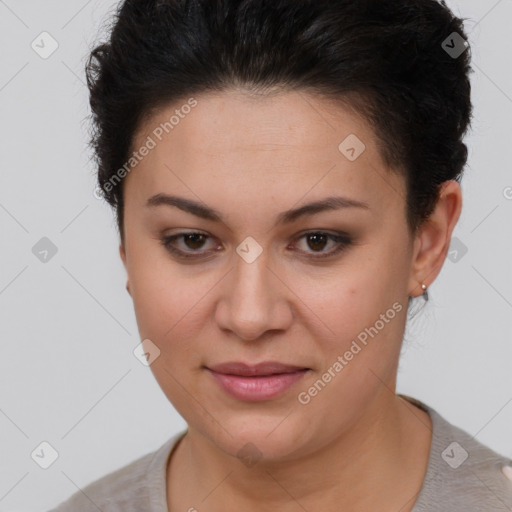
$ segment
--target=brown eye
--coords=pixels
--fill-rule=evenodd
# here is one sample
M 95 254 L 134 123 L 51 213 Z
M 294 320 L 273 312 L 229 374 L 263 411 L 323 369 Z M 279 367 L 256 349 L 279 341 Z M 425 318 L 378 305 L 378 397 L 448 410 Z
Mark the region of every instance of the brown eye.
M 328 238 L 325 234 L 318 233 L 315 233 L 307 235 L 307 240 L 308 246 L 312 249 L 316 251 L 318 250 L 322 250 L 325 246 L 327 244 Z
M 192 234 L 188 234 L 182 235 L 183 237 L 184 242 L 188 248 L 193 249 L 200 249 L 204 244 L 205 239 L 207 238 L 205 235 L 197 233 L 190 233 Z
M 310 232 L 302 235 L 299 240 L 305 239 L 307 248 L 305 250 L 299 249 L 299 252 L 305 253 L 309 255 L 310 259 L 314 259 L 330 257 L 347 248 L 352 244 L 352 239 L 349 235 L 341 233 L 334 234 L 325 232 Z M 331 250 L 325 250 L 331 241 Z
M 167 251 L 179 258 L 199 258 L 204 257 L 213 252 L 213 251 L 202 250 L 206 243 L 211 237 L 203 233 L 191 232 L 184 232 L 173 235 L 160 237 L 160 241 Z
M 160 241 L 167 251 L 176 257 L 183 259 L 194 258 L 197 260 L 207 257 L 220 250 L 218 245 L 209 250 L 203 249 L 207 242 L 211 237 L 203 233 L 189 232 L 184 232 L 168 236 L 163 236 Z M 352 239 L 349 235 L 341 233 L 334 234 L 325 232 L 310 232 L 304 234 L 297 239 L 301 241 L 306 240 L 306 249 L 298 249 L 298 252 L 308 255 L 311 260 L 330 257 L 347 248 L 353 243 Z M 332 248 L 329 250 L 325 250 L 329 245 L 330 241 Z

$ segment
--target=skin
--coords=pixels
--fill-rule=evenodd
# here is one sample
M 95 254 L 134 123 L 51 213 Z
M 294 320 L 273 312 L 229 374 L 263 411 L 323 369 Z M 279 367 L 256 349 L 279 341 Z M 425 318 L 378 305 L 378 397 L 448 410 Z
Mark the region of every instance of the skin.
M 408 230 L 405 214 L 405 179 L 386 168 L 379 154 L 373 130 L 351 109 L 305 92 L 283 92 L 265 97 L 234 90 L 197 95 L 197 106 L 124 178 L 125 222 L 120 254 L 125 266 L 141 339 L 149 339 L 162 351 L 150 367 L 163 392 L 188 424 L 188 431 L 168 460 L 167 487 L 169 510 L 223 511 L 228 510 L 348 510 L 411 511 L 425 476 L 430 448 L 432 423 L 428 414 L 395 394 L 397 367 L 406 321 L 408 298 L 422 294 L 421 283 L 431 286 L 443 265 L 462 206 L 461 187 L 454 181 L 444 182 L 435 211 L 414 238 Z M 261 402 L 247 402 L 228 396 L 203 367 L 233 360 L 254 363 L 271 360 L 311 369 L 305 376 L 278 398 Z M 298 393 L 308 390 L 349 347 L 354 339 L 397 303 L 404 306 L 306 406 L 298 401 Z M 367 203 L 369 208 L 343 208 L 298 218 L 291 225 L 274 225 L 279 213 L 334 194 Z M 148 198 L 162 192 L 202 202 L 221 213 L 224 222 L 209 221 L 170 206 L 145 207 Z M 175 248 L 204 255 L 198 259 L 180 260 L 162 246 L 161 237 L 193 230 L 211 237 L 188 245 L 184 238 L 174 241 Z M 332 252 L 337 242 L 327 239 L 316 244 L 302 235 L 308 231 L 347 232 L 354 242 L 332 256 L 315 261 L 315 254 Z M 153 130 L 187 102 L 187 98 L 157 111 L 138 129 L 134 147 L 140 147 Z M 337 149 L 341 141 L 354 132 L 367 148 L 355 161 L 350 161 Z M 251 235 L 264 251 L 250 264 L 235 252 L 238 245 Z M 246 466 L 236 455 L 247 442 L 257 447 L 260 457 L 254 466 Z

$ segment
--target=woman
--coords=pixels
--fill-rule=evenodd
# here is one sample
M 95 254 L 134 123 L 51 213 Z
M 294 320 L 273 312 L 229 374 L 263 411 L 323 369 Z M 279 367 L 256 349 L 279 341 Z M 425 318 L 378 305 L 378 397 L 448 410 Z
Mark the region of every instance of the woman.
M 95 510 L 154 512 L 244 510 L 451 511 L 512 510 L 512 462 L 481 444 L 420 401 L 396 393 L 396 374 L 409 306 L 415 297 L 428 298 L 428 288 L 441 271 L 462 206 L 460 183 L 468 152 L 463 140 L 471 119 L 470 58 L 462 22 L 443 3 L 432 0 L 172 0 L 157 1 L 127 0 L 120 5 L 108 42 L 94 49 L 86 67 L 94 125 L 92 143 L 97 155 L 99 184 L 106 199 L 116 209 L 120 238 L 120 256 L 125 266 L 145 357 L 161 388 L 189 426 L 156 451 L 90 484 L 56 508 L 58 512 Z

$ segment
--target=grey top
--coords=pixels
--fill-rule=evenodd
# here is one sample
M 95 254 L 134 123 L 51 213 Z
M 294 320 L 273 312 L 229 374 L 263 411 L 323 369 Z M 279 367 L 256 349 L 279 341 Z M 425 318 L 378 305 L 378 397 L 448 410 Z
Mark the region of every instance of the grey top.
M 432 408 L 413 398 L 403 395 L 398 395 L 428 412 L 433 422 L 432 440 L 426 476 L 412 512 L 482 512 L 497 511 L 512 512 L 512 460 L 502 456 L 477 441 L 466 432 L 448 422 Z M 166 490 L 166 469 L 168 459 L 177 443 L 187 430 L 174 435 L 158 449 L 135 460 L 129 464 L 96 480 L 49 512 L 136 512 L 168 512 Z

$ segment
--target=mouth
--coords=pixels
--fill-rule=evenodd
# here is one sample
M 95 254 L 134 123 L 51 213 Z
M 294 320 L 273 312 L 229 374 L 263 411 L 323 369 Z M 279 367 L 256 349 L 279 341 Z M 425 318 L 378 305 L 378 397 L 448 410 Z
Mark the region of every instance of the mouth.
M 229 362 L 207 367 L 211 371 L 222 374 L 229 375 L 252 377 L 256 377 L 276 375 L 292 373 L 303 370 L 309 370 L 310 368 L 285 364 L 277 362 L 271 361 L 269 362 L 264 362 L 254 365 L 250 365 L 240 362 Z
M 311 370 L 310 368 L 284 364 L 277 362 L 265 362 L 255 365 L 249 365 L 238 362 L 229 362 L 205 368 L 212 376 L 221 389 L 230 396 L 242 401 L 263 401 L 277 398 L 303 378 L 305 374 Z

